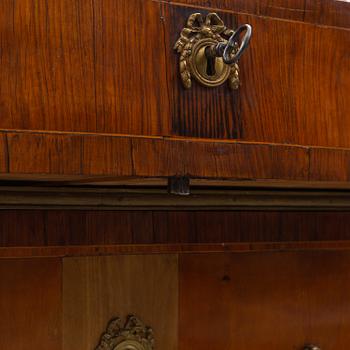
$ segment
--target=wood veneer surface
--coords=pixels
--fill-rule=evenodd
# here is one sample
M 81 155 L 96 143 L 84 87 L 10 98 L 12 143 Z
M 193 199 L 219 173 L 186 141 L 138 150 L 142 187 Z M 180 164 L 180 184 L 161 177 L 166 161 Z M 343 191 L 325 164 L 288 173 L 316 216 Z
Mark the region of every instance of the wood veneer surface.
M 0 246 L 17 248 L 24 247 L 70 247 L 75 246 L 78 252 L 80 246 L 146 245 L 205 244 L 275 242 L 285 243 L 292 242 L 300 242 L 300 248 L 304 241 L 306 248 L 309 242 L 346 241 L 350 239 L 349 227 L 350 223 L 350 212 L 285 212 L 273 211 L 269 212 L 199 211 L 114 211 L 24 210 L 0 210 Z
M 173 254 L 143 255 L 128 255 L 64 258 L 62 271 L 60 259 L 0 259 L 0 308 L 1 312 L 0 333 L 0 346 L 5 349 L 70 349 L 81 350 L 95 347 L 109 320 L 116 316 L 124 317 L 133 312 L 154 329 L 156 346 L 172 349 L 192 349 L 197 346 L 204 349 L 239 348 L 263 349 L 280 348 L 301 348 L 308 343 L 314 343 L 323 348 L 348 348 L 350 341 L 348 327 L 349 319 L 348 304 L 350 251 L 286 251 L 282 252 Z
M 196 12 L 207 13 L 217 5 L 212 2 L 204 8 L 190 8 L 171 4 L 165 7 L 165 25 L 167 40 L 168 79 L 172 110 L 172 126 L 173 134 L 188 137 L 235 139 L 252 141 L 335 147 L 350 147 L 348 118 L 350 107 L 348 100 L 348 92 L 350 88 L 350 62 L 348 52 L 350 45 L 349 29 L 319 26 L 293 21 L 233 12 L 237 4 L 230 5 L 220 1 L 217 8 L 227 8 L 227 12 L 218 12 L 230 28 L 235 20 L 238 24 L 249 23 L 253 28 L 253 36 L 249 47 L 240 60 L 241 85 L 238 91 L 231 92 L 226 84 L 217 88 L 204 88 L 195 82 L 190 90 L 183 89 L 178 74 L 177 60 L 174 54 L 173 45 L 189 14 Z
M 62 341 L 61 323 L 62 311 L 62 295 L 61 290 L 62 284 L 61 267 L 61 263 L 60 259 L 47 258 L 43 259 L 0 259 L 0 348 L 5 350 L 30 350 L 39 349 L 62 350 Z
M 241 12 L 274 18 L 278 18 L 283 19 L 323 25 L 348 28 L 350 27 L 350 5 L 346 1 L 330 0 L 315 1 L 313 0 L 238 0 L 234 1 L 228 0 L 168 0 L 167 2 L 178 4 L 181 3 L 190 6 L 197 6 L 210 7 L 216 9 L 228 10 L 237 12 Z
M 46 1 L 24 0 L 19 1 L 5 0 L 0 2 L 0 21 L 1 25 L 0 42 L 1 85 L 0 98 L 1 128 L 21 129 L 100 132 L 134 134 L 163 134 L 167 132 L 167 119 L 163 117 L 168 108 L 165 73 L 165 56 L 159 5 L 152 1 L 123 0 L 119 1 L 51 0 Z
M 130 314 L 134 314 L 154 329 L 157 348 L 173 350 L 177 350 L 178 288 L 177 255 L 143 256 L 123 256 L 84 258 L 64 258 L 63 269 L 63 350 L 80 350 L 93 348 L 99 343 L 99 338 L 110 320 L 117 316 L 124 318 Z
M 25 175 L 29 179 L 53 177 L 57 179 L 77 179 L 92 176 L 102 176 L 114 178 L 126 177 L 131 178 L 181 176 L 196 178 L 243 180 L 283 180 L 287 182 L 310 181 L 347 182 L 350 178 L 347 164 L 350 158 L 350 150 L 341 148 L 304 147 L 293 145 L 240 142 L 232 142 L 191 139 L 152 138 L 109 135 L 9 131 L 0 133 L 0 173 L 10 179 Z
M 169 2 L 127 0 L 119 1 L 48 1 L 44 4 L 29 0 L 20 1 L 5 0 L 0 3 L 0 61 L 1 65 L 0 114 L 0 172 L 11 178 L 22 175 L 49 177 L 86 176 L 153 177 L 180 175 L 203 178 L 218 178 L 242 180 L 329 181 L 349 181 L 348 168 L 350 133 L 348 93 L 350 89 L 349 39 L 349 4 L 338 1 L 237 1 L 216 0 L 212 1 L 188 0 Z M 240 61 L 242 85 L 237 92 L 229 92 L 227 86 L 209 90 L 194 84 L 192 91 L 182 89 L 178 76 L 177 58 L 173 45 L 188 15 L 197 10 L 204 13 L 216 9 L 230 26 L 247 22 L 253 25 L 254 33 L 251 45 Z M 203 143 L 193 142 L 194 138 L 207 138 Z
M 288 253 L 260 253 L 242 254 L 182 255 L 180 261 L 180 288 L 179 345 L 182 350 L 197 348 L 212 350 L 221 349 L 301 349 L 307 344 L 316 344 L 322 349 L 347 349 L 350 344 L 349 328 L 349 277 L 350 256 L 348 252 L 296 252 Z

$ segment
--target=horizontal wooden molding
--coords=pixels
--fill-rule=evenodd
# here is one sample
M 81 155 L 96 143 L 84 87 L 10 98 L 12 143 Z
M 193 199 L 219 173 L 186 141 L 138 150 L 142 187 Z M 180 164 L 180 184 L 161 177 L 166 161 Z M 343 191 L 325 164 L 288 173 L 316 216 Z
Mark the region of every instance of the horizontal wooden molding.
M 90 256 L 105 256 L 119 254 L 171 254 L 212 253 L 243 253 L 252 252 L 301 251 L 346 251 L 350 250 L 350 241 L 325 241 L 323 242 L 272 242 L 232 243 L 210 244 L 168 244 L 130 245 L 126 244 L 122 245 L 86 246 L 62 246 L 40 247 L 0 247 L 0 259 L 11 259 L 41 257 L 67 257 Z
M 264 182 L 307 183 L 324 183 L 326 187 L 333 183 L 346 183 L 350 181 L 348 167 L 350 156 L 350 149 L 310 147 L 267 143 L 258 143 L 234 141 L 167 138 L 155 138 L 96 134 L 33 132 L 0 130 L 0 178 L 9 180 L 24 179 L 28 181 L 38 180 L 71 181 L 90 178 L 129 179 L 164 178 L 175 176 L 187 176 L 194 179 Z
M 248 190 L 232 189 L 193 189 L 188 197 L 168 194 L 166 188 L 154 189 L 139 188 L 135 189 L 97 188 L 59 187 L 55 188 L 49 187 L 0 187 L 0 209 L 71 209 L 100 210 L 174 210 L 344 210 L 350 209 L 350 191 L 334 191 L 282 190 L 252 189 Z

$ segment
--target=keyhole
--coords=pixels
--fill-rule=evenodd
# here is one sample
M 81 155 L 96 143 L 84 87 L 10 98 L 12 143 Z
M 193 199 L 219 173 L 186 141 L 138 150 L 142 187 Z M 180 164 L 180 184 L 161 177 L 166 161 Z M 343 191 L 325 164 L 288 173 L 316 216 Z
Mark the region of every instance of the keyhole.
M 209 47 L 205 50 L 207 62 L 206 74 L 209 76 L 214 76 L 216 73 L 216 57 L 211 57 L 213 56 L 209 55 Z
M 214 76 L 216 73 L 215 62 L 216 64 L 216 58 L 214 57 L 211 57 L 207 58 L 207 75 L 210 76 Z

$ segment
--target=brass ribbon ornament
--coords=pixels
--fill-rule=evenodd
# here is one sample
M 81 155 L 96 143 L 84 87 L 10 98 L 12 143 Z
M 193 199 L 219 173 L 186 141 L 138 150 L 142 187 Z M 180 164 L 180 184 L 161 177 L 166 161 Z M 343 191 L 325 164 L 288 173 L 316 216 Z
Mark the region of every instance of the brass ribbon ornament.
M 99 345 L 94 350 L 154 350 L 154 338 L 152 329 L 146 325 L 136 317 L 133 315 L 129 315 L 124 324 L 119 317 L 117 317 L 110 321 L 105 332 L 102 334 Z

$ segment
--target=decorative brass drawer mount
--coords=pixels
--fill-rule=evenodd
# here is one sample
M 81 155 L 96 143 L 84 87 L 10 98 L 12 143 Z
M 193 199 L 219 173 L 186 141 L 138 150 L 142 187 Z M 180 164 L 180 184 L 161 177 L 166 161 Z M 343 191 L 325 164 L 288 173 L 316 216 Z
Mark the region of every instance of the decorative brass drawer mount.
M 124 324 L 119 317 L 117 317 L 110 321 L 105 332 L 102 334 L 99 345 L 97 346 L 95 350 L 154 350 L 154 338 L 152 329 L 144 324 L 143 322 L 133 315 L 129 315 Z
M 220 17 L 215 13 L 209 13 L 206 17 L 199 13 L 194 13 L 188 19 L 186 27 L 182 30 L 180 37 L 177 41 L 174 48 L 180 55 L 180 74 L 184 87 L 188 89 L 192 87 L 192 77 L 196 79 L 199 83 L 207 87 L 215 87 L 223 84 L 228 80 L 231 89 L 238 89 L 239 85 L 239 69 L 238 62 L 241 56 L 249 44 L 252 33 L 252 27 L 248 24 L 241 25 L 237 30 L 228 29 Z M 242 33 L 246 34 L 241 38 Z

